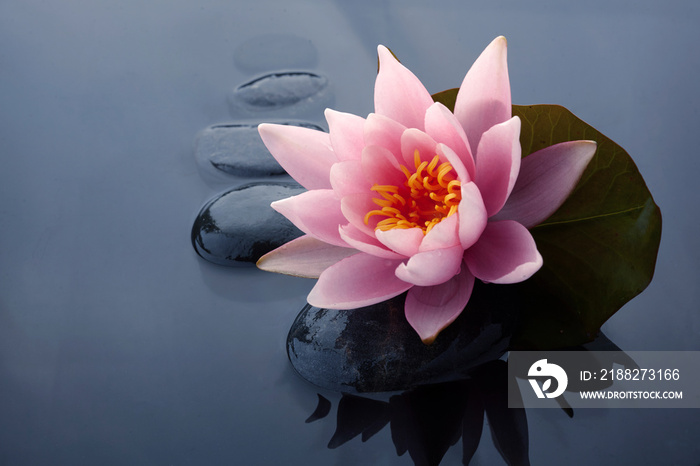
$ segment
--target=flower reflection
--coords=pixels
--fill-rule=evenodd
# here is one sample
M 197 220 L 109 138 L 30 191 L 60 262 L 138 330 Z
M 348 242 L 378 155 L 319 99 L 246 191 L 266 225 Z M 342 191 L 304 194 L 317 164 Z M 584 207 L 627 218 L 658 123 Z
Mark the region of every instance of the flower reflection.
M 388 424 L 397 455 L 401 456 L 407 452 L 416 465 L 438 465 L 449 448 L 462 439 L 463 459 L 464 465 L 470 462 L 480 442 L 485 416 L 488 420 L 494 445 L 508 464 L 529 464 L 527 420 L 524 409 L 508 409 L 507 390 L 507 366 L 504 361 L 496 360 L 485 364 L 473 371 L 471 378 L 454 382 L 424 386 L 391 396 L 387 402 L 348 394 L 343 395 L 338 405 L 336 430 L 328 445 L 332 450 L 360 435 L 365 442 Z
M 386 400 L 370 398 L 344 393 L 337 406 L 337 426 L 327 448 L 334 449 L 359 436 L 365 442 L 388 425 L 395 450 L 399 457 L 408 452 L 415 465 L 439 465 L 448 450 L 461 440 L 463 464 L 470 464 L 481 441 L 485 418 L 488 422 L 492 442 L 507 465 L 529 465 L 529 435 L 525 408 L 508 408 L 509 385 L 507 361 L 499 359 L 490 361 L 470 371 L 468 378 L 456 381 L 421 386 L 390 396 Z M 602 333 L 594 341 L 582 346 L 566 348 L 567 351 L 576 351 L 589 356 L 586 367 L 609 367 L 614 363 L 632 367 L 635 362 Z M 319 406 L 306 422 L 318 421 L 329 414 L 332 403 L 319 394 Z M 562 396 L 557 399 L 562 409 L 569 417 L 573 417 L 573 410 Z M 567 387 L 567 393 L 591 389 L 574 383 Z M 611 382 L 601 382 L 597 388 L 602 388 Z M 601 356 L 601 351 L 609 352 L 609 356 Z M 596 356 L 588 352 L 596 350 Z

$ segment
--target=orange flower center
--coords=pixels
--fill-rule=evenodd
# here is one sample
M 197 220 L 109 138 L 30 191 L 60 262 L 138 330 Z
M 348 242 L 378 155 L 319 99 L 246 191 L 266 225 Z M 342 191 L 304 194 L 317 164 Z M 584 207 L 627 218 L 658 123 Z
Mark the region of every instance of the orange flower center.
M 417 149 L 414 153 L 414 160 L 415 170 L 412 172 L 402 164 L 400 167 L 407 179 L 401 186 L 374 184 L 371 189 L 381 196 L 372 200 L 381 209 L 369 211 L 364 218 L 364 223 L 368 225 L 371 217 L 376 215 L 386 217 L 378 222 L 375 228 L 384 231 L 396 228 L 405 229 L 419 227 L 426 234 L 443 219 L 455 213 L 461 200 L 461 183 L 457 180 L 451 164 L 447 162 L 439 163 L 439 156 L 435 155 L 430 162 L 422 161 Z

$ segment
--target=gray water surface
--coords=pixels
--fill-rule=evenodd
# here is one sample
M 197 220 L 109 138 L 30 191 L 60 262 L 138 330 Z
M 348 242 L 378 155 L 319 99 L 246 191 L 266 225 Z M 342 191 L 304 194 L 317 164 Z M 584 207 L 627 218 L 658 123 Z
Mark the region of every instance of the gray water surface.
M 409 465 L 409 455 L 398 457 L 386 428 L 364 443 L 357 438 L 333 450 L 326 447 L 333 434 L 339 394 L 321 391 L 295 376 L 285 353 L 285 336 L 314 282 L 261 272 L 253 268 L 225 268 L 201 260 L 190 245 L 190 229 L 200 207 L 213 196 L 248 179 L 203 176 L 192 151 L 197 133 L 211 125 L 288 118 L 323 125 L 323 105 L 363 116 L 372 111 L 377 43 L 389 46 L 432 92 L 458 86 L 471 63 L 495 36 L 507 35 L 513 100 L 517 104 L 556 103 L 566 107 L 624 147 L 633 157 L 662 211 L 664 226 L 655 277 L 648 289 L 624 307 L 603 327 L 608 337 L 624 350 L 700 350 L 699 273 L 700 269 L 697 134 L 700 6 L 692 1 L 559 2 L 550 0 L 458 1 L 197 1 L 49 2 L 26 0 L 0 2 L 0 387 L 0 463 L 10 465 L 100 464 Z M 697 464 L 700 458 L 698 414 L 695 410 L 579 410 L 572 420 L 558 410 L 529 410 L 528 415 L 531 464 Z M 277 113 L 236 105 L 232 94 L 239 85 L 277 71 L 305 71 L 328 79 L 324 97 L 315 103 Z M 503 464 L 486 431 L 472 464 Z M 318 391 L 334 404 L 329 417 L 308 425 L 303 422 L 316 408 Z M 459 444 L 448 452 L 442 464 L 462 464 Z

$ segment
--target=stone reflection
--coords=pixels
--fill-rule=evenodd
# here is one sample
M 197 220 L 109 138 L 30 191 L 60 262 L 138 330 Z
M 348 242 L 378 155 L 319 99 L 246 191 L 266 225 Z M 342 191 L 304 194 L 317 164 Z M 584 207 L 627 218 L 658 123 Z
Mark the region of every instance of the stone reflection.
M 482 439 L 485 418 L 487 420 L 493 444 L 507 465 L 529 465 L 529 441 L 526 409 L 508 407 L 508 363 L 503 359 L 493 359 L 475 366 L 464 372 L 463 378 L 447 382 L 419 385 L 394 395 L 385 394 L 383 399 L 378 393 L 371 399 L 357 394 L 343 393 L 337 407 L 337 428 L 327 446 L 334 449 L 359 436 L 365 442 L 388 425 L 394 447 L 398 456 L 408 453 L 415 465 L 439 465 L 447 452 L 461 440 L 463 464 L 469 465 Z M 581 346 L 562 348 L 561 351 L 578 351 L 584 356 L 590 351 L 609 352 L 609 357 L 590 354 L 585 367 L 610 367 L 615 364 L 636 368 L 636 363 L 601 332 L 594 341 Z M 319 406 L 306 422 L 313 422 L 325 418 L 331 409 L 331 403 L 319 394 Z M 573 417 L 575 411 L 567 404 L 565 396 L 556 398 L 566 415 Z M 581 388 L 573 379 L 566 392 L 578 392 Z M 611 385 L 610 381 L 600 381 L 598 389 Z
M 408 452 L 415 465 L 438 465 L 450 448 L 462 440 L 463 463 L 468 465 L 474 455 L 481 440 L 485 416 L 488 420 L 493 443 L 507 464 L 516 465 L 529 465 L 527 418 L 524 409 L 509 409 L 507 398 L 507 364 L 501 360 L 493 360 L 474 369 L 468 379 L 432 385 L 426 385 L 391 396 L 387 402 L 344 393 L 337 407 L 337 427 L 328 445 L 332 450 L 361 435 L 363 443 L 389 424 L 392 440 L 398 457 Z

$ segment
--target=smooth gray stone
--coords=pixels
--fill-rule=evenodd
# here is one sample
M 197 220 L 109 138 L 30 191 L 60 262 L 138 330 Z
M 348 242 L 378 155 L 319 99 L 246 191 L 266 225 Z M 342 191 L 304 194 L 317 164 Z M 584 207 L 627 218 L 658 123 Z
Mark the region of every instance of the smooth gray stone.
M 236 88 L 229 97 L 232 115 L 237 115 L 241 112 L 251 112 L 289 110 L 284 114 L 305 114 L 312 110 L 321 115 L 323 110 L 331 104 L 332 98 L 328 80 L 325 76 L 305 71 L 289 71 L 272 73 L 256 78 Z
M 291 34 L 263 34 L 252 38 L 239 45 L 234 52 L 234 63 L 238 69 L 247 72 L 261 72 L 286 68 L 290 69 L 297 68 L 311 68 L 316 66 L 318 59 L 317 49 L 310 40 Z
M 258 123 L 230 123 L 213 125 L 199 132 L 195 141 L 195 159 L 202 170 L 209 171 L 213 167 L 231 175 L 242 177 L 273 176 L 286 174 L 284 170 L 266 148 L 259 135 L 257 128 Z M 298 126 L 323 131 L 322 127 L 312 123 L 300 121 L 269 121 L 278 124 Z
M 304 188 L 294 183 L 251 183 L 225 192 L 216 196 L 205 204 L 196 218 L 191 233 L 191 238 L 195 251 L 203 258 L 211 262 L 229 266 L 256 262 L 261 256 L 285 243 L 302 235 L 301 231 L 285 218 L 270 207 L 271 202 L 305 192 Z
M 474 291 L 466 309 L 455 322 L 442 332 L 432 345 L 424 345 L 404 317 L 404 295 L 367 307 L 349 310 L 322 309 L 306 305 L 293 323 L 287 339 L 288 356 L 294 368 L 305 380 L 327 389 L 346 392 L 382 392 L 403 390 L 422 385 L 457 380 L 466 376 L 474 367 L 502 356 L 507 350 L 517 317 L 517 298 L 508 285 L 485 285 L 477 281 Z

